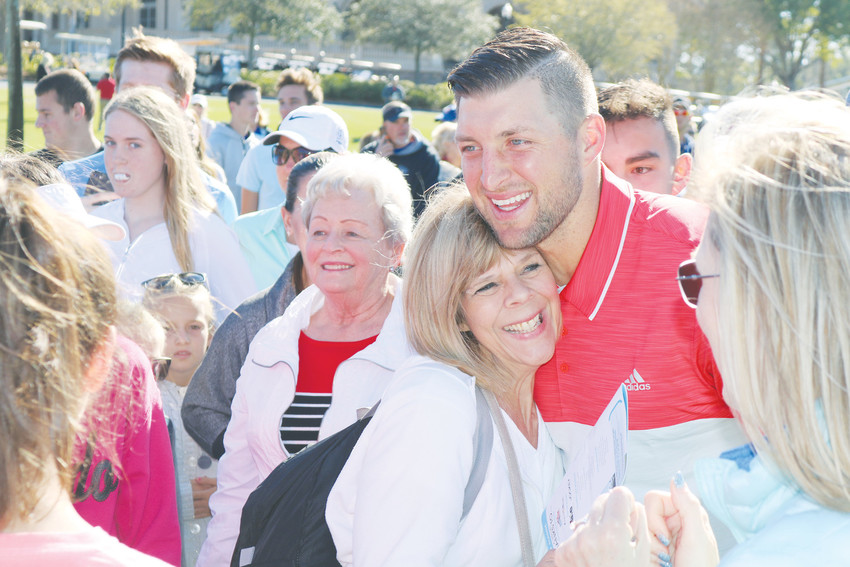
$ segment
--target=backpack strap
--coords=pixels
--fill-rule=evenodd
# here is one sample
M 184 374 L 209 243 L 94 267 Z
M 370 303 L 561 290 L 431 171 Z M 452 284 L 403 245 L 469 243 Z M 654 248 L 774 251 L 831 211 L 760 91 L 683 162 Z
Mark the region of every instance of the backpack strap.
M 487 402 L 482 389 L 475 385 L 477 421 L 473 441 L 473 464 L 470 476 L 464 492 L 463 509 L 461 521 L 466 518 L 483 484 L 492 450 L 493 440 L 493 424 Z
M 527 512 L 518 461 L 500 408 L 494 394 L 489 391 L 484 392 L 486 401 L 493 416 L 505 452 L 508 468 L 510 485 L 513 498 L 520 540 L 523 563 L 523 567 L 535 567 L 534 557 Z

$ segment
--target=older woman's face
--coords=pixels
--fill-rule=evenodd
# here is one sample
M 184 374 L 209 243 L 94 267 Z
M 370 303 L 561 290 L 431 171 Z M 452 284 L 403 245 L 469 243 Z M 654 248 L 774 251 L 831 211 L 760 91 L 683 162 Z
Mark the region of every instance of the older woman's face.
M 560 306 L 557 285 L 551 271 L 539 253 L 533 248 L 514 250 L 506 250 L 495 265 L 475 279 L 464 292 L 461 301 L 467 325 L 481 345 L 494 354 L 516 376 L 534 372 L 551 358 L 561 330 Z
M 390 268 L 397 264 L 401 250 L 393 247 L 389 238 L 384 237 L 385 230 L 378 206 L 369 192 L 354 188 L 349 196 L 328 195 L 319 199 L 314 206 L 311 218 L 307 228 L 305 263 L 310 278 L 325 294 L 342 293 L 352 293 L 358 296 L 386 284 Z

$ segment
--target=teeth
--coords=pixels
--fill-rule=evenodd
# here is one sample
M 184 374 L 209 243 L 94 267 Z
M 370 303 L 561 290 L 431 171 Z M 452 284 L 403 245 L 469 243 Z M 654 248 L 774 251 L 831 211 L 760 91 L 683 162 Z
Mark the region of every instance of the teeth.
M 514 333 L 529 333 L 535 330 L 542 322 L 541 315 L 538 313 L 535 317 L 525 322 L 504 327 L 504 330 Z
M 509 199 L 502 200 L 492 199 L 491 200 L 494 205 L 503 210 L 508 211 L 516 209 L 523 201 L 527 199 L 532 195 L 530 191 L 515 196 Z
M 322 267 L 327 270 L 337 271 L 349 269 L 351 267 L 350 265 L 342 264 L 327 264 Z
M 114 176 L 115 180 L 120 181 L 125 181 L 129 179 L 129 175 L 128 175 L 124 173 L 115 173 Z

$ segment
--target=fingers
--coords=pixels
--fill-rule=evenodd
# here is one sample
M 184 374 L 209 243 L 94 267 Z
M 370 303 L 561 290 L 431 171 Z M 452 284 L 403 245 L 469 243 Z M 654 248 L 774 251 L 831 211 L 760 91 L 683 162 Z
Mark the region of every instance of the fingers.
M 656 556 L 669 561 L 670 551 L 669 547 L 673 539 L 674 528 L 679 525 L 676 508 L 673 504 L 670 493 L 658 491 L 650 491 L 645 495 L 644 502 L 646 513 L 648 532 L 653 535 L 651 543 L 651 552 Z
M 689 565 L 711 567 L 715 566 L 719 561 L 719 555 L 715 538 L 709 522 L 708 514 L 701 504 L 698 498 L 688 488 L 681 474 L 677 473 L 671 482 L 671 501 L 677 512 L 671 519 L 676 519 L 679 524 L 677 528 L 672 521 L 667 523 L 673 531 L 675 541 L 674 562 L 681 565 Z
M 625 518 L 629 518 L 635 507 L 634 495 L 627 489 L 623 487 L 616 487 L 607 493 L 607 497 L 602 503 L 601 521 L 610 520 L 621 521 Z M 606 495 L 598 498 L 593 507 L 596 508 L 596 503 L 599 503 Z
M 635 502 L 632 493 L 627 489 L 620 487 L 598 497 L 595 501 L 586 522 L 578 522 L 574 534 L 556 550 L 555 557 L 557 565 L 605 567 L 645 567 L 649 565 L 650 549 L 650 540 L 643 506 Z

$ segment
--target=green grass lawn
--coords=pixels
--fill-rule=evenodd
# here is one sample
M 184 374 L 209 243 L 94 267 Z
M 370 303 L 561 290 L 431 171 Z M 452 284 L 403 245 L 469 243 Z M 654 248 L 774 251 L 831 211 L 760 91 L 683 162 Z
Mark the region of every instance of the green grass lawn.
M 350 135 L 350 149 L 355 152 L 359 147 L 359 140 L 365 134 L 379 127 L 381 122 L 380 107 L 371 107 L 329 103 L 327 106 L 341 115 L 348 126 Z M 31 82 L 24 85 L 24 147 L 26 152 L 44 147 L 44 140 L 41 130 L 35 127 L 36 116 L 34 86 Z M 436 125 L 435 117 L 440 113 L 416 110 L 414 114 L 414 127 L 418 128 L 426 138 L 430 139 L 431 132 Z M 212 120 L 222 121 L 230 119 L 225 96 L 208 96 L 209 105 L 208 114 Z M 6 148 L 6 136 L 8 113 L 8 89 L 1 89 L 0 95 L 0 130 L 3 139 L 2 148 Z M 269 117 L 269 123 L 272 128 L 277 127 L 280 119 L 276 101 L 271 99 L 264 99 L 262 105 Z M 102 136 L 102 132 L 97 132 L 98 136 Z

